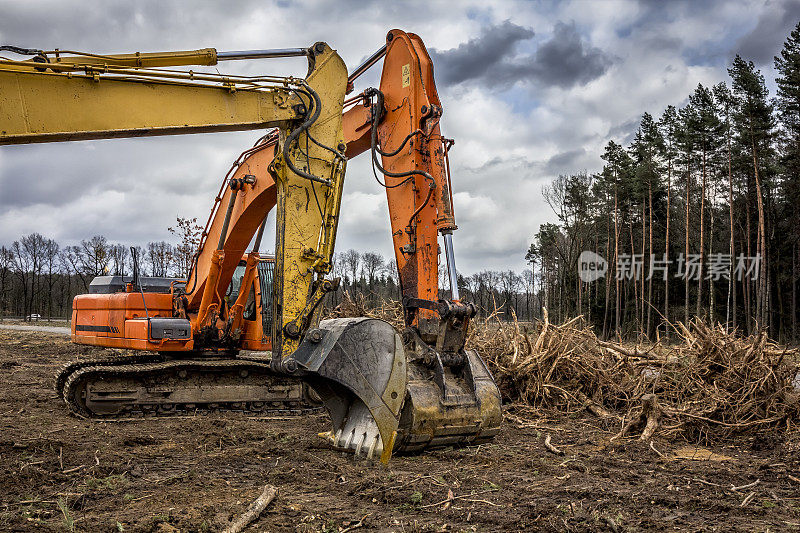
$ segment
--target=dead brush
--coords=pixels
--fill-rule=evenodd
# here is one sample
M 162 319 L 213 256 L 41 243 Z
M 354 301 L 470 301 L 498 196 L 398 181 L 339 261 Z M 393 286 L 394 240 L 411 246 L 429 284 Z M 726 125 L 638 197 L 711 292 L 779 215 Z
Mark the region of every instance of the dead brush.
M 649 439 L 658 427 L 664 436 L 678 436 L 696 442 L 705 442 L 766 428 L 789 427 L 800 415 L 800 401 L 792 382 L 798 372 L 797 351 L 780 347 L 762 334 L 745 337 L 728 332 L 720 325 L 710 326 L 699 320 L 673 325 L 679 337 L 675 344 L 625 345 L 601 341 L 579 316 L 559 325 L 550 324 L 546 312 L 542 321 L 533 326 L 533 332 L 521 327 L 515 317 L 504 323 L 494 314 L 476 325 L 469 338 L 468 347 L 477 349 L 491 367 L 506 402 L 527 404 L 535 407 L 573 412 L 585 409 L 603 418 L 619 418 L 625 423 L 619 437 L 641 431 L 643 439 Z
M 711 326 L 695 319 L 688 326 L 678 323 L 677 328 L 681 341 L 672 348 L 672 352 L 659 373 L 652 377 L 648 387 L 661 399 L 664 414 L 673 421 L 673 427 L 665 427 L 666 432 L 682 432 L 687 439 L 707 440 L 711 435 L 724 437 L 739 433 L 782 425 L 789 429 L 791 423 L 800 417 L 800 398 L 793 383 L 798 373 L 797 351 L 781 347 L 760 333 L 747 337 L 727 333 L 722 325 Z
M 484 322 L 476 324 L 468 340 L 468 348 L 476 349 L 488 363 L 507 402 L 521 402 L 539 408 L 552 408 L 569 411 L 587 409 L 602 417 L 612 416 L 606 409 L 624 409 L 633 399 L 642 395 L 645 390 L 637 377 L 640 373 L 636 368 L 655 358 L 650 351 L 630 350 L 599 340 L 591 328 L 586 326 L 582 317 L 576 317 L 560 325 L 551 324 L 545 311 L 543 320 L 533 326 L 534 332 L 520 327 L 515 317 L 504 324 L 495 312 Z
M 332 308 L 324 308 L 322 315 L 323 319 L 341 318 L 364 317 L 375 318 L 383 320 L 393 325 L 396 329 L 401 330 L 404 326 L 403 310 L 400 302 L 392 300 L 381 300 L 380 304 L 376 306 L 370 306 L 363 294 L 359 293 L 353 298 L 349 293 L 345 292 L 341 302 Z

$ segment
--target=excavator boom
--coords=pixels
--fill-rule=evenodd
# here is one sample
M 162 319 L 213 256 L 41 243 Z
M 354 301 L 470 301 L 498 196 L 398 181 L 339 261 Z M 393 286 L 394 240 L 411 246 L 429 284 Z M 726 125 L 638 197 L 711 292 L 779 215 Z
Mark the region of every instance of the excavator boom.
M 275 127 L 299 118 L 295 105 L 303 103 L 291 85 L 298 86 L 292 79 L 274 76 L 243 77 L 160 69 L 153 68 L 189 65 L 216 65 L 219 60 L 266 57 L 276 57 L 282 51 L 218 52 L 212 48 L 197 51 L 99 56 L 66 55 L 62 52 L 39 52 L 32 61 L 0 60 L 0 87 L 9 88 L 0 93 L 0 122 L 3 126 L 0 144 L 16 144 L 261 129 Z M 309 56 L 309 49 L 293 49 L 296 56 Z
M 344 129 L 350 158 L 368 150 L 379 183 L 385 188 L 389 207 L 391 230 L 400 283 L 406 328 L 399 335 L 382 322 L 362 319 L 341 319 L 322 322 L 314 337 L 309 338 L 292 357 L 312 373 L 310 381 L 330 411 L 335 429 L 326 436 L 334 446 L 370 456 L 417 451 L 433 446 L 483 443 L 495 437 L 502 419 L 500 393 L 486 365 L 475 351 L 465 349 L 466 335 L 476 307 L 459 300 L 452 239 L 455 224 L 447 152 L 454 142 L 441 136 L 439 122 L 443 111 L 434 83 L 432 62 L 419 36 L 394 29 L 387 34 L 387 43 L 351 75 L 350 82 L 383 57 L 380 89 L 369 89 L 349 101 L 354 107 L 345 112 Z M 441 299 L 438 285 L 439 233 L 443 238 L 450 281 L 451 299 Z M 357 350 L 352 339 L 370 338 L 371 350 Z

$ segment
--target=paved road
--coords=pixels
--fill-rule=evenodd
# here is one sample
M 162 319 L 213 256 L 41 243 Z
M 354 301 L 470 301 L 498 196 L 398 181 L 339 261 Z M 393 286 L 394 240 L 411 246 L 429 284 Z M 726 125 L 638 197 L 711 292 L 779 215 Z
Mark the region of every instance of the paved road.
M 70 336 L 70 327 L 63 327 L 39 325 L 24 325 L 4 324 L 0 324 L 0 329 L 27 331 L 35 331 Z

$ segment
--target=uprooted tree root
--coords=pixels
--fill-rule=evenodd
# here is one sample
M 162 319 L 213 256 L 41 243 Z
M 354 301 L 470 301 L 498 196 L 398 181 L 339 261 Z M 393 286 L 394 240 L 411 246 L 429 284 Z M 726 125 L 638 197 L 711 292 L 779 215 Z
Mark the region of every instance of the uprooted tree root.
M 677 343 L 629 346 L 601 341 L 579 316 L 561 325 L 550 324 L 546 317 L 529 331 L 515 322 L 489 321 L 476 327 L 469 342 L 489 363 L 506 401 L 572 412 L 585 409 L 602 418 L 621 420 L 622 430 L 618 436 L 637 436 L 648 441 L 658 429 L 663 436 L 680 436 L 687 439 L 706 442 L 768 428 L 789 427 L 800 415 L 800 398 L 793 384 L 798 372 L 797 351 L 781 348 L 762 334 L 746 337 L 726 332 L 723 326 L 710 326 L 699 320 L 674 326 L 678 336 Z
M 699 320 L 671 325 L 677 334 L 676 342 L 633 345 L 602 341 L 580 316 L 559 325 L 549 323 L 546 311 L 543 320 L 534 324 L 520 324 L 514 316 L 510 322 L 500 321 L 497 312 L 484 321 L 475 321 L 467 341 L 467 348 L 477 350 L 489 366 L 499 386 L 505 402 L 567 412 L 586 411 L 623 427 L 617 437 L 638 437 L 647 441 L 655 434 L 706 443 L 769 428 L 792 428 L 800 416 L 800 395 L 792 384 L 799 372 L 800 352 L 780 347 L 761 333 L 747 337 L 725 331 L 722 325 L 711 326 Z M 387 320 L 400 330 L 403 323 L 402 307 L 396 302 L 384 302 L 376 307 L 369 307 L 363 297 L 346 297 L 338 306 L 326 313 L 326 318 L 364 316 Z

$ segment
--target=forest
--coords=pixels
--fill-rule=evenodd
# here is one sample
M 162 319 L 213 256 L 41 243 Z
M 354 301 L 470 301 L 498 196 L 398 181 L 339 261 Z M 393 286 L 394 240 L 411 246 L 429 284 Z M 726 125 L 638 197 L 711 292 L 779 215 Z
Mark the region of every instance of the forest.
M 775 58 L 777 94 L 770 96 L 765 79 L 752 61 L 736 56 L 727 69 L 729 78 L 711 86 L 698 85 L 680 106 L 668 105 L 657 118 L 645 112 L 629 143 L 609 139 L 602 155 L 602 171 L 595 173 L 581 171 L 556 177 L 541 191 L 554 213 L 556 222 L 541 224 L 528 250 L 519 251 L 531 267 L 520 272 L 487 270 L 458 276 L 462 298 L 476 303 L 480 315 L 527 321 L 541 318 L 544 308 L 555 322 L 582 314 L 602 338 L 654 339 L 670 335 L 670 323 L 699 317 L 748 334 L 763 329 L 780 341 L 795 342 L 798 334 L 797 284 L 800 241 L 800 23 Z M 35 232 L 0 248 L 0 316 L 68 317 L 73 295 L 86 291 L 94 275 L 133 273 L 130 246 L 110 242 L 101 234 L 66 247 Z M 374 306 L 399 298 L 396 264 L 377 253 L 351 250 L 336 253 L 332 275 L 343 281 L 328 304 L 336 306 L 346 296 Z M 174 227 L 169 228 L 177 244 L 161 241 L 135 247 L 144 273 L 156 276 L 186 277 L 201 229 L 195 219 L 178 218 Z M 440 269 L 440 287 L 448 287 L 447 272 Z M 586 268 L 598 268 L 589 278 Z
M 605 165 L 597 175 L 583 172 L 559 176 L 542 191 L 559 222 L 541 226 L 526 256 L 536 274 L 536 294 L 557 320 L 583 314 L 604 337 L 653 338 L 670 333 L 669 323 L 697 317 L 748 333 L 763 329 L 781 341 L 797 341 L 797 302 L 800 172 L 800 23 L 788 37 L 775 61 L 777 94 L 771 98 L 763 75 L 752 62 L 736 55 L 727 70 L 729 78 L 709 87 L 700 84 L 680 107 L 669 105 L 657 118 L 644 112 L 637 130 L 627 147 L 609 139 L 602 156 Z M 586 276 L 593 266 L 577 264 L 589 251 L 597 276 Z

